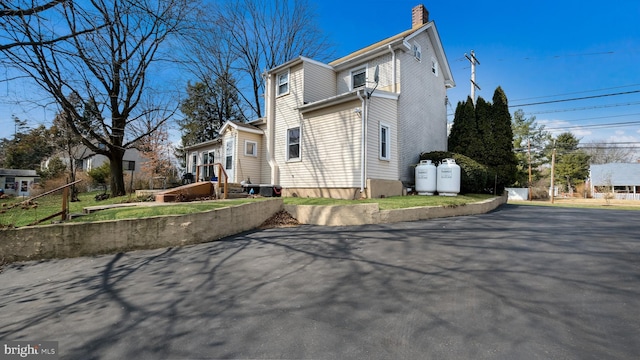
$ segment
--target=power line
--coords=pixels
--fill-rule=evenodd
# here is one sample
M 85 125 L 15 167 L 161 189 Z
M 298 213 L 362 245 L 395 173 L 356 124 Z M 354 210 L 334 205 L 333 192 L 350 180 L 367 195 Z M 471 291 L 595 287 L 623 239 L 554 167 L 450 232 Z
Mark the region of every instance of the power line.
M 628 85 L 613 87 L 599 89 L 580 91 L 560 94 L 541 96 L 525 98 L 517 99 L 513 99 L 510 101 L 520 101 L 537 99 L 553 97 L 569 95 L 573 95 L 577 94 L 593 92 L 599 91 L 610 90 L 629 87 L 640 86 L 640 84 L 631 84 L 633 85 Z
M 640 121 L 632 121 L 630 122 L 608 123 L 601 124 L 583 125 L 577 125 L 564 127 L 552 128 L 545 128 L 545 130 L 562 130 L 575 129 L 598 128 L 621 127 L 629 126 L 634 125 L 640 125 Z
M 629 106 L 636 105 L 640 104 L 640 102 L 631 102 L 629 103 L 623 103 L 604 105 L 586 107 L 578 108 L 567 109 L 553 110 L 544 111 L 530 112 L 526 113 L 529 115 L 544 114 L 562 112 L 579 111 L 584 110 L 588 110 L 601 108 L 605 108 L 625 106 Z
M 632 91 L 622 92 L 605 94 L 597 95 L 582 97 L 565 99 L 545 101 L 541 102 L 529 103 L 525 104 L 509 105 L 509 107 L 520 107 L 538 105 L 554 103 L 573 101 L 590 99 L 606 97 L 613 96 L 626 95 L 636 93 L 640 93 L 640 90 L 634 90 Z

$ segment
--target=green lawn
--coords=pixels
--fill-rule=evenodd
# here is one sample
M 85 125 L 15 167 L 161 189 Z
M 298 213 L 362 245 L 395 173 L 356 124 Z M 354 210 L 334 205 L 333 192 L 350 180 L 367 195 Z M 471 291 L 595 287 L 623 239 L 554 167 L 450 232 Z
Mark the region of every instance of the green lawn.
M 471 194 L 469 195 L 459 195 L 454 197 L 444 196 L 402 196 L 383 198 L 355 200 L 345 200 L 321 198 L 301 198 L 293 197 L 284 199 L 284 204 L 301 205 L 346 205 L 368 203 L 378 203 L 381 210 L 385 210 L 424 206 L 449 206 L 462 205 L 470 203 L 477 202 L 492 198 L 494 196 L 481 194 Z
M 74 219 L 73 222 L 82 222 L 136 218 L 165 215 L 178 215 L 198 212 L 250 202 L 263 200 L 266 198 L 258 198 L 254 199 L 239 199 L 219 201 L 179 203 L 159 206 L 146 206 L 126 207 L 103 210 Z M 455 197 L 429 196 L 415 196 L 393 197 L 377 199 L 347 200 L 316 198 L 283 198 L 284 204 L 307 205 L 337 205 L 371 203 L 378 203 L 381 210 L 425 206 L 454 206 L 481 201 L 490 198 L 490 195 L 460 195 Z M 0 199 L 0 227 L 19 227 L 28 225 L 38 220 L 61 211 L 62 196 L 53 194 L 36 199 L 37 206 L 19 206 L 7 211 L 7 208 L 26 199 L 19 198 L 9 199 Z M 80 201 L 69 204 L 71 214 L 83 214 L 83 208 L 91 206 L 135 202 L 140 201 L 132 196 L 125 196 L 96 202 L 95 197 L 100 192 L 92 192 L 79 194 Z M 53 221 L 57 221 L 61 218 L 58 216 L 53 219 L 42 222 L 42 224 L 49 224 Z

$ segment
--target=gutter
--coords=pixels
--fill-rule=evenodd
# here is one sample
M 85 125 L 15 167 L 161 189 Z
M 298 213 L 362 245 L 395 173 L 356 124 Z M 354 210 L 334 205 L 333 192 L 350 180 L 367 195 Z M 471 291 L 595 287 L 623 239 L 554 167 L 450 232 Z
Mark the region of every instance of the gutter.
M 361 118 L 362 122 L 361 151 L 361 180 L 360 192 L 364 193 L 366 186 L 366 132 L 367 128 L 366 124 L 367 120 L 367 108 L 366 110 L 367 105 L 366 98 L 361 94 L 365 90 L 360 90 L 356 92 L 358 97 L 361 100 L 362 104 Z
M 267 131 L 267 146 L 268 160 L 271 170 L 270 178 L 272 184 L 279 184 L 278 173 L 279 168 L 274 156 L 275 136 L 275 129 L 274 125 L 275 115 L 275 101 L 276 97 L 274 96 L 275 92 L 275 73 L 269 73 L 266 80 L 267 84 L 266 99 L 265 98 Z
M 396 53 L 393 49 L 392 45 L 391 44 L 387 46 L 392 55 L 392 87 L 393 93 L 397 93 L 396 65 Z

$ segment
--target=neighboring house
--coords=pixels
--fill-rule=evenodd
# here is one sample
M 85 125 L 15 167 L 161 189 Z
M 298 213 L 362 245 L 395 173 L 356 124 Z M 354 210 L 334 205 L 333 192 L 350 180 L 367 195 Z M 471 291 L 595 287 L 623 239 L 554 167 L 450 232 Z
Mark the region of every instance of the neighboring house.
M 594 198 L 604 198 L 607 193 L 614 193 L 616 198 L 621 199 L 640 200 L 640 163 L 607 163 L 609 164 L 590 165 L 590 182 L 591 192 Z
M 35 170 L 5 169 L 0 169 L 0 189 L 3 189 L 4 193 L 8 195 L 23 196 L 30 196 L 30 191 L 33 185 L 39 181 L 39 177 Z
M 222 163 L 232 182 L 250 181 L 256 183 L 282 185 L 284 196 L 352 198 L 401 195 L 404 187 L 414 183 L 414 168 L 421 152 L 447 150 L 446 90 L 455 85 L 435 24 L 428 21 L 428 12 L 421 4 L 412 10 L 412 28 L 406 31 L 327 64 L 300 57 L 267 71 L 265 101 L 266 117 L 247 124 L 225 123 L 218 139 L 187 148 L 187 169 L 195 174 L 202 164 Z M 200 180 L 206 177 L 198 171 Z
M 71 160 L 69 153 L 63 151 L 56 154 L 43 162 L 41 167 L 47 168 L 50 160 L 54 157 L 59 157 L 68 167 L 72 159 L 77 171 L 89 171 L 100 166 L 110 161 L 107 157 L 103 155 L 97 154 L 84 145 L 79 145 L 71 151 Z M 136 149 L 126 149 L 123 159 L 123 168 L 125 173 L 131 171 L 140 172 L 142 163 L 146 160 L 141 157 L 140 152 Z

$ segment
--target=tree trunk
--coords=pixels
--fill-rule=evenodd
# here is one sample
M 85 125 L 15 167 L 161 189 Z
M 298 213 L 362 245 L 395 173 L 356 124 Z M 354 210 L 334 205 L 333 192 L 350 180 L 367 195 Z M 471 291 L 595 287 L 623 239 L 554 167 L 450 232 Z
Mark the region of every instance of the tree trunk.
M 114 148 L 110 153 L 110 178 L 111 196 L 113 197 L 122 196 L 126 195 L 126 191 L 124 182 L 123 169 L 123 163 L 124 151 L 116 148 Z

